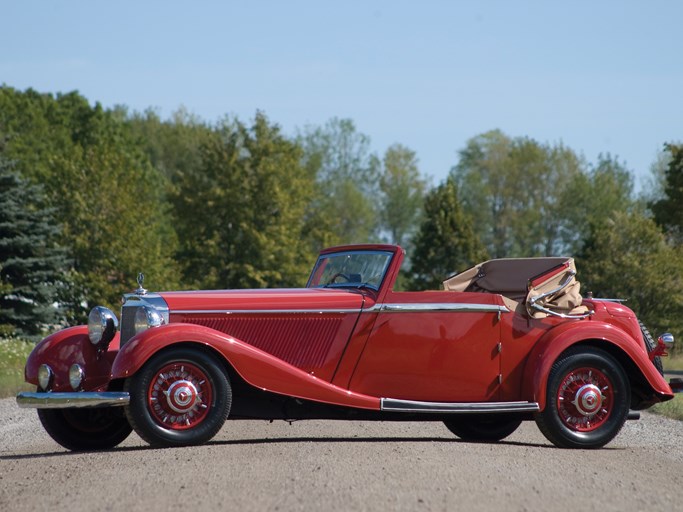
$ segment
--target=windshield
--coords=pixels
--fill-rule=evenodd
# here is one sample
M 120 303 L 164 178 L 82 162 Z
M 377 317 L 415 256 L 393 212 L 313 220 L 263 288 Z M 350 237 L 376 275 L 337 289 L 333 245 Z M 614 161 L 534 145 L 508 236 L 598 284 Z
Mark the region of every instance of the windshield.
M 378 290 L 381 284 L 393 253 L 388 251 L 351 251 L 339 253 L 327 254 L 319 257 L 306 287 L 350 287 L 359 288 L 363 287 Z

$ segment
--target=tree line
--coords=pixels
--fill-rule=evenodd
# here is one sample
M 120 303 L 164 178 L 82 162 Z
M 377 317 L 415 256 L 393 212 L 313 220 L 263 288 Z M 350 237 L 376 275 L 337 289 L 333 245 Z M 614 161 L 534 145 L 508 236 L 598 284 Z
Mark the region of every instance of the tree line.
M 322 126 L 307 126 L 288 136 L 261 111 L 248 121 L 228 116 L 210 123 L 181 108 L 165 120 L 155 111 L 133 112 L 122 106 L 106 109 L 75 92 L 51 94 L 2 86 L 0 90 L 0 335 L 36 335 L 59 324 L 82 322 L 91 307 L 100 303 L 116 309 L 121 294 L 134 289 L 137 272 L 145 272 L 147 287 L 155 289 L 286 287 L 303 285 L 319 250 L 325 246 L 366 242 L 398 243 L 407 249 L 408 258 L 398 285 L 404 289 L 436 289 L 447 276 L 488 258 L 574 254 L 584 289 L 599 297 L 623 297 L 655 330 L 683 328 L 683 234 L 683 146 L 667 143 L 656 166 L 648 196 L 635 196 L 632 173 L 616 158 L 605 154 L 592 164 L 561 144 L 548 144 L 494 130 L 472 137 L 460 151 L 446 180 L 435 185 L 420 170 L 416 152 L 398 143 L 379 155 L 372 151 L 369 139 L 348 119 L 333 118 Z

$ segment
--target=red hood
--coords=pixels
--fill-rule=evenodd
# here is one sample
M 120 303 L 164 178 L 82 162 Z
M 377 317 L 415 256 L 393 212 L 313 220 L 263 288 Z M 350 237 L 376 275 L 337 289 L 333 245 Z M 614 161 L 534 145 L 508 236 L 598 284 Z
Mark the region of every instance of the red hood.
M 175 311 L 270 310 L 333 310 L 361 309 L 365 297 L 356 291 L 312 288 L 302 289 L 265 289 L 242 290 L 204 291 L 172 292 L 160 292 L 159 294 L 167 303 L 171 314 Z

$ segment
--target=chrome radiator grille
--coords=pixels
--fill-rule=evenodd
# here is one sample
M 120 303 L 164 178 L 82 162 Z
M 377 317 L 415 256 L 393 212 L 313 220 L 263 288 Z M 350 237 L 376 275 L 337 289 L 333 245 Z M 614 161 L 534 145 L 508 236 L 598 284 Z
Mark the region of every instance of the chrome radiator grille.
M 145 307 L 152 308 L 161 314 L 165 323 L 169 323 L 169 309 L 167 304 L 163 298 L 157 294 L 152 293 L 144 295 L 128 294 L 124 295 L 124 303 L 121 311 L 120 334 L 120 347 L 123 347 L 135 334 L 135 317 L 138 309 Z

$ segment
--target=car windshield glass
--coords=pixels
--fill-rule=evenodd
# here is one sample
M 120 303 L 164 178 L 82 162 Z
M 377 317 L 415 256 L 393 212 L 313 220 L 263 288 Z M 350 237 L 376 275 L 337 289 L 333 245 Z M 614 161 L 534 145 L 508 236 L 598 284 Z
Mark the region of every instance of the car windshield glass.
M 382 282 L 392 256 L 390 251 L 349 251 L 339 253 L 327 254 L 320 256 L 309 279 L 307 287 L 338 287 L 369 288 L 378 290 Z

